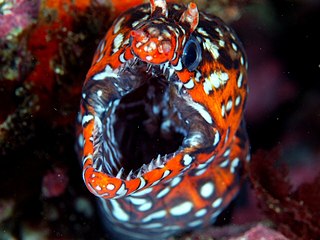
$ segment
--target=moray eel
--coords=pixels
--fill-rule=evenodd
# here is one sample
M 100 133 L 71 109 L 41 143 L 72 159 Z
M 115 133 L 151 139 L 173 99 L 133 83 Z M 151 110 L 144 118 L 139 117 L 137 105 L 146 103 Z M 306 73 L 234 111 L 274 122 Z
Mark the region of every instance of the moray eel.
M 169 3 L 164 0 L 150 0 L 150 4 L 141 5 L 131 9 L 119 16 L 101 41 L 96 51 L 92 65 L 87 74 L 83 87 L 79 118 L 82 127 L 78 137 L 83 169 L 83 178 L 88 190 L 98 197 L 103 221 L 114 239 L 163 239 L 176 234 L 209 225 L 214 222 L 217 216 L 225 209 L 238 193 L 241 180 L 241 170 L 249 158 L 249 146 L 243 118 L 243 111 L 247 96 L 247 62 L 244 50 L 235 33 L 218 18 L 199 11 L 195 3 L 191 3 L 187 6 Z

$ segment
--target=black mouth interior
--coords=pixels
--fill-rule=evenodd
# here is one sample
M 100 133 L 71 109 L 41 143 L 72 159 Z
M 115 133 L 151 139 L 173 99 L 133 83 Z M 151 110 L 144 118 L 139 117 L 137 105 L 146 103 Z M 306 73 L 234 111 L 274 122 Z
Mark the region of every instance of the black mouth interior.
M 170 94 L 169 85 L 165 77 L 149 77 L 141 86 L 124 96 L 120 101 L 115 112 L 115 120 L 114 127 L 115 137 L 122 155 L 121 164 L 127 175 L 131 170 L 136 171 L 144 164 L 148 164 L 151 160 L 156 158 L 159 154 L 162 156 L 175 152 L 182 144 L 184 136 L 180 133 L 176 131 L 177 126 L 173 126 L 167 127 L 168 121 L 177 123 L 178 118 L 172 107 L 172 103 L 168 97 Z

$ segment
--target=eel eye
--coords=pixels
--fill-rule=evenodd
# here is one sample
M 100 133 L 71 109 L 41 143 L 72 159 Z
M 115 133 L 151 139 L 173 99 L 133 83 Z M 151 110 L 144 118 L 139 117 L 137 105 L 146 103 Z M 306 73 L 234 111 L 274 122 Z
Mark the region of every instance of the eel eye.
M 201 48 L 199 43 L 195 37 L 191 36 L 185 46 L 183 50 L 182 58 L 182 62 L 189 71 L 194 71 L 198 66 L 202 58 L 202 53 Z

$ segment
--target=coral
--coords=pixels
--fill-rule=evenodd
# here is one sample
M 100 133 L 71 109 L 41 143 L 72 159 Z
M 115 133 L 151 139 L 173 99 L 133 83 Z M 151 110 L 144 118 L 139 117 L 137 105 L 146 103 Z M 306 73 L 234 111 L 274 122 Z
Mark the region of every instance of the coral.
M 288 178 L 288 168 L 283 167 L 276 167 L 276 160 L 279 159 L 279 150 L 275 148 L 275 149 L 269 152 L 259 151 L 253 156 L 249 169 L 250 178 L 261 206 L 265 213 L 275 224 L 278 230 L 282 232 L 291 239 L 316 239 L 320 234 L 320 228 L 317 221 L 314 220 L 319 218 L 320 207 L 318 203 L 320 202 L 320 174 L 310 183 L 302 183 L 294 192 Z
M 259 224 L 259 225 L 256 226 L 252 228 L 246 232 L 241 236 L 235 238 L 231 238 L 228 240 L 255 240 L 259 239 L 268 240 L 290 240 L 282 235 L 282 234 L 275 231 L 269 228 Z
M 1 51 L 0 58 L 0 81 L 9 80 L 13 81 L 17 80 L 21 80 L 31 66 L 27 64 L 25 60 L 30 60 L 30 56 L 27 51 L 26 46 L 26 42 L 27 36 L 33 24 L 35 24 L 39 8 L 39 1 L 35 0 L 31 1 L 21 0 L 12 1 L 14 0 L 5 1 L 1 0 L 0 3 L 0 47 Z

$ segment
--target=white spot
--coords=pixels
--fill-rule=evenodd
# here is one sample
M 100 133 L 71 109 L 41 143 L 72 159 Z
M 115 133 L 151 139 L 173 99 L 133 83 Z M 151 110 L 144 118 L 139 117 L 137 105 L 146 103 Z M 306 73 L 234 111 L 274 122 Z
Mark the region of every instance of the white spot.
M 212 91 L 212 85 L 210 81 L 209 82 L 208 78 L 205 78 L 205 82 L 204 80 L 203 85 L 204 90 L 207 95 Z
M 241 71 L 240 73 L 237 81 L 237 85 L 239 89 L 242 85 L 243 75 Z
M 86 93 L 82 93 L 82 98 L 85 99 L 86 97 Z
M 213 156 L 209 158 L 206 162 L 206 164 L 209 164 L 215 159 L 215 155 L 213 155 Z
M 211 196 L 213 194 L 214 190 L 214 186 L 212 182 L 208 182 L 206 183 L 202 186 L 201 186 L 200 190 L 200 194 L 203 198 L 207 198 Z
M 174 3 L 173 8 L 176 10 L 180 10 L 181 8 L 179 5 L 175 4 Z
M 128 221 L 129 219 L 129 215 L 124 211 L 116 200 L 112 199 L 111 198 L 110 202 L 113 208 L 113 209 L 112 213 L 115 218 L 121 221 Z
M 105 47 L 105 42 L 106 44 L 105 40 L 103 40 L 98 44 L 100 45 L 99 50 L 99 52 L 102 53 Z M 101 54 L 101 55 L 102 55 L 103 54 Z
M 144 178 L 142 177 L 138 178 L 140 179 L 140 184 L 138 190 L 142 188 L 146 185 L 146 182 Z
M 229 159 L 226 159 L 226 160 L 219 164 L 219 166 L 223 168 L 227 166 L 229 163 Z
M 219 198 L 217 199 L 212 203 L 212 207 L 215 208 L 219 207 L 222 203 L 223 200 L 221 199 L 223 198 Z
M 203 19 L 205 19 L 211 22 L 214 21 L 214 20 L 204 13 L 202 12 L 199 13 L 205 18 Z
M 104 56 L 104 54 L 100 54 L 97 60 L 96 59 L 96 63 L 99 63 L 101 61 Z
M 197 111 L 198 111 L 201 116 L 205 119 L 207 123 L 212 124 L 213 122 L 213 121 L 210 115 L 207 111 L 202 105 L 191 100 L 187 99 L 187 104 L 193 108 Z
M 170 188 L 168 187 L 165 188 L 159 192 L 156 196 L 158 199 L 163 197 L 169 193 L 170 192 Z
M 192 78 L 188 81 L 188 82 L 184 84 L 184 87 L 188 89 L 192 89 L 194 86 L 194 82 Z
M 149 229 L 164 227 L 163 226 L 163 224 L 161 223 L 153 223 L 149 224 L 139 226 L 142 228 Z
M 112 190 L 116 187 L 111 183 L 109 183 L 106 188 L 109 190 Z
M 249 162 L 251 160 L 251 156 L 249 152 L 246 157 L 246 161 Z
M 238 49 L 236 44 L 234 43 L 231 44 L 234 51 L 237 51 Z
M 99 89 L 97 92 L 97 96 L 100 97 L 101 97 L 103 93 L 102 90 Z
M 162 179 L 163 179 L 168 176 L 171 172 L 170 170 L 165 170 L 165 172 L 163 174 Z
M 222 31 L 218 28 L 215 28 L 215 30 L 219 35 L 221 38 L 223 35 Z
M 198 211 L 195 213 L 196 218 L 197 217 L 201 217 L 204 216 L 207 212 L 207 210 L 206 209 L 202 209 Z
M 125 63 L 126 61 L 126 60 L 124 56 L 125 55 L 124 52 L 119 55 L 119 60 L 120 62 Z
M 152 56 L 148 55 L 147 57 L 146 55 L 146 60 L 149 61 L 150 61 L 154 58 Z
M 236 98 L 235 102 L 235 106 L 239 106 L 241 100 L 241 96 L 239 94 Z
M 198 71 L 196 71 L 195 78 L 196 82 L 199 82 L 200 80 L 200 78 L 202 74 Z
M 84 145 L 84 141 L 83 134 L 79 134 L 78 139 L 78 145 L 81 147 L 85 146 Z
M 186 166 L 190 165 L 192 162 L 192 157 L 190 155 L 186 154 L 185 154 L 183 158 L 183 164 Z
M 95 80 L 103 80 L 108 77 L 117 78 L 118 76 L 109 65 L 106 65 L 105 69 L 104 71 L 99 73 L 95 75 L 94 75 L 92 79 Z
M 228 101 L 226 106 L 226 110 L 228 113 L 231 109 L 233 104 L 231 99 L 229 100 Z
M 219 143 L 220 139 L 220 135 L 218 131 L 216 131 L 214 138 L 213 146 L 215 146 Z
M 128 197 L 129 200 L 135 205 L 141 205 L 145 203 L 146 203 L 147 200 L 142 198 L 138 198 Z
M 114 39 L 113 46 L 114 44 L 113 53 L 113 54 L 117 52 L 119 49 L 123 41 L 124 37 L 122 33 L 119 33 Z
M 192 210 L 193 206 L 192 202 L 187 201 L 185 202 L 184 202 L 174 207 L 169 210 L 170 214 L 174 216 L 178 216 L 183 215 L 188 213 Z
M 131 194 L 131 196 L 135 196 L 140 197 L 138 196 L 143 196 L 151 192 L 152 192 L 152 188 L 147 188 L 145 189 L 135 193 Z
M 223 156 L 226 157 L 230 154 L 230 148 L 229 148 L 224 152 Z
M 96 186 L 95 189 L 99 191 L 103 190 L 102 189 L 100 186 Z
M 235 168 L 238 166 L 240 159 L 239 158 L 235 158 L 231 163 L 230 168 L 230 172 L 233 173 L 235 172 Z
M 203 169 L 201 169 L 196 172 L 195 175 L 198 176 L 202 175 L 205 171 L 206 172 L 207 169 L 205 168 Z
M 161 180 L 158 180 L 154 182 L 149 186 L 154 186 L 158 184 Z
M 150 201 L 148 202 L 147 202 L 140 206 L 138 208 L 139 211 L 145 211 L 149 210 L 152 206 L 152 202 Z
M 121 25 L 122 23 L 125 19 L 125 17 L 122 17 L 122 18 L 118 20 L 114 26 L 113 34 L 117 34 L 121 28 Z
M 197 32 L 204 36 L 207 36 L 205 37 L 209 36 L 207 32 L 202 28 L 200 27 L 201 28 L 197 28 Z
M 240 61 L 241 65 L 244 65 L 244 59 L 242 55 L 240 58 Z
M 221 109 L 221 113 L 222 117 L 225 117 L 225 106 L 226 105 L 222 104 Z
M 196 169 L 201 169 L 206 168 L 208 164 L 206 163 L 202 163 L 204 164 L 199 164 Z
M 211 215 L 211 220 L 215 220 L 215 219 L 219 214 L 220 216 L 220 214 L 222 211 L 222 209 L 219 209 Z
M 181 227 L 176 225 L 169 225 L 164 227 L 163 226 L 163 231 L 172 231 L 181 230 Z
M 182 66 L 181 59 L 179 59 L 178 64 L 175 66 L 173 66 L 175 70 L 179 71 L 182 70 Z
M 220 87 L 221 86 L 225 85 L 229 79 L 229 77 L 227 73 L 225 72 L 217 71 L 210 74 L 210 76 L 204 81 L 208 80 L 211 85 L 211 87 L 205 87 L 208 89 L 212 88 L 212 86 L 216 88 L 216 89 Z
M 166 211 L 165 210 L 161 210 L 156 212 L 155 212 L 149 215 L 142 219 L 142 222 L 147 222 L 152 220 L 153 219 L 157 219 L 165 217 L 166 213 Z
M 173 178 L 173 179 L 170 184 L 171 187 L 175 187 L 176 186 L 181 182 L 182 178 L 180 177 L 177 177 Z
M 201 220 L 196 220 L 194 221 L 193 221 L 189 223 L 188 224 L 189 227 L 196 227 L 202 224 L 204 222 Z
M 211 54 L 215 60 L 218 59 L 219 55 L 218 48 L 219 50 L 219 47 L 212 43 L 210 39 L 206 38 L 205 39 L 203 43 L 203 45 L 204 49 L 208 50 Z
M 126 188 L 125 190 L 125 185 L 123 182 L 121 186 L 116 193 L 117 196 L 119 197 L 124 196 L 127 192 Z
M 136 27 L 140 22 L 142 20 L 137 20 L 139 21 L 136 21 L 132 23 L 132 27 Z
M 82 119 L 82 126 L 83 126 L 94 118 L 93 115 L 84 115 Z
M 218 75 L 221 75 L 219 77 L 222 82 L 222 84 L 225 84 L 229 78 L 228 74 L 225 72 L 218 72 Z
M 219 45 L 222 47 L 226 46 L 225 45 L 225 41 L 221 40 L 219 40 Z

